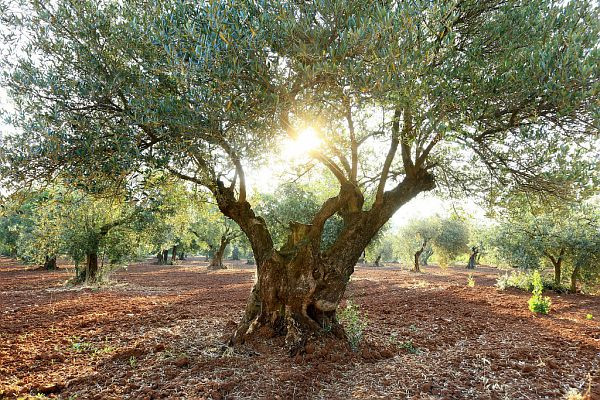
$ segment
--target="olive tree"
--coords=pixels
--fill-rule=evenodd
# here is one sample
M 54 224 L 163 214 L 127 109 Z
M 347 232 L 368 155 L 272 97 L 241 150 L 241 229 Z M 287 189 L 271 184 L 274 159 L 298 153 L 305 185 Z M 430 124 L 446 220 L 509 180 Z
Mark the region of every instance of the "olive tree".
M 600 213 L 597 207 L 588 204 L 554 207 L 546 205 L 532 209 L 528 207 L 522 207 L 514 209 L 509 216 L 497 228 L 495 239 L 495 244 L 501 257 L 511 265 L 526 269 L 536 269 L 541 267 L 543 261 L 552 266 L 554 274 L 554 286 L 561 287 L 565 271 L 570 272 L 570 288 L 574 293 L 577 289 L 577 280 L 583 280 L 589 283 L 597 282 L 600 272 Z
M 6 72 L 3 81 L 17 108 L 10 121 L 20 129 L 3 141 L 2 175 L 15 184 L 63 177 L 66 181 L 84 181 L 90 190 L 100 190 L 138 170 L 166 170 L 211 192 L 221 212 L 236 223 L 249 239 L 257 266 L 257 280 L 232 341 L 237 342 L 264 325 L 285 336 L 287 345 L 296 350 L 326 325 L 334 335 L 344 335 L 335 314 L 356 262 L 370 241 L 397 210 L 420 193 L 444 184 L 452 194 L 463 188 L 471 192 L 511 188 L 561 191 L 568 183 L 554 184 L 552 173 L 565 158 L 557 148 L 569 153 L 597 127 L 600 19 L 596 5 L 584 0 L 557 2 L 546 0 L 410 1 L 327 0 L 316 2 L 223 0 L 211 2 L 73 1 L 1 0 L 5 48 L 16 52 L 2 58 Z M 268 226 L 249 200 L 246 175 L 250 166 L 270 163 L 269 149 L 282 137 L 298 138 L 311 125 L 322 141 L 308 153 L 335 177 L 337 189 L 305 223 L 293 224 L 284 247 L 276 248 Z M 321 243 L 325 223 L 334 216 L 342 219 L 344 225 L 332 245 L 323 250 Z
M 223 259 L 227 248 L 229 244 L 241 235 L 241 232 L 235 223 L 229 219 L 223 216 L 216 206 L 206 206 L 191 223 L 190 230 L 195 236 L 198 242 L 208 247 L 208 253 L 211 258 L 208 268 L 210 270 L 224 269 Z
M 469 233 L 469 228 L 465 221 L 455 217 L 451 217 L 440 220 L 437 234 L 433 239 L 432 244 L 433 250 L 436 255 L 438 263 L 444 267 L 448 265 L 459 256 L 468 251 Z
M 398 250 L 403 260 L 413 267 L 413 272 L 420 272 L 420 268 L 422 261 L 422 256 L 426 251 L 428 255 L 433 254 L 432 243 L 439 234 L 439 228 L 440 222 L 438 217 L 431 217 L 426 219 L 412 220 L 400 229 L 398 233 Z

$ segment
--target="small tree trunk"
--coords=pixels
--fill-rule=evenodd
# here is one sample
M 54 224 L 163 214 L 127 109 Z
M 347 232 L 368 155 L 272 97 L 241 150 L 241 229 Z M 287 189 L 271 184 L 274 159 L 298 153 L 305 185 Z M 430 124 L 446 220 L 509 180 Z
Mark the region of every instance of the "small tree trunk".
M 570 289 L 572 293 L 576 293 L 577 291 L 577 280 L 579 272 L 579 266 L 577 265 L 575 265 L 573 271 L 571 275 L 571 287 Z
M 162 251 L 159 251 L 157 254 L 157 263 L 160 265 L 164 264 L 163 263 L 163 258 Z
M 565 253 L 565 249 L 563 248 L 562 248 L 557 258 L 556 258 L 552 255 L 548 253 L 545 253 L 548 258 L 549 258 L 551 262 L 554 267 L 554 282 L 557 287 L 561 285 L 562 265 L 563 257 Z
M 98 256 L 97 252 L 92 252 L 87 254 L 86 258 L 85 279 L 85 283 L 96 283 L 99 277 L 98 264 Z
M 168 259 L 169 250 L 167 249 L 162 251 L 162 256 L 163 264 L 168 264 L 169 257 Z
M 57 268 L 57 257 L 55 256 L 49 257 L 51 256 L 46 255 L 45 257 L 45 261 L 43 267 L 44 269 L 49 270 L 56 270 Z
M 420 258 L 422 253 L 424 252 L 427 245 L 428 240 L 424 240 L 422 246 L 414 255 L 414 266 L 413 271 L 416 272 L 420 272 Z
M 375 268 L 376 267 L 380 267 L 381 254 L 379 254 L 374 263 Z
M 223 269 L 227 268 L 223 264 L 223 256 L 225 252 L 226 248 L 229 243 L 229 239 L 222 235 L 220 244 L 218 249 L 214 253 L 210 264 L 208 267 L 209 270 L 214 270 Z
M 473 247 L 472 250 L 472 254 L 471 254 L 468 262 L 467 269 L 475 269 L 476 264 L 477 256 L 479 253 L 477 247 Z
M 175 264 L 177 255 L 177 245 L 174 245 L 172 249 L 172 253 L 171 260 L 172 264 Z
M 420 264 L 419 259 L 421 253 L 422 253 L 421 249 L 414 254 L 414 264 L 413 271 L 416 272 L 420 272 Z
M 561 282 L 561 276 L 562 270 L 561 266 L 562 262 L 562 258 L 559 257 L 557 260 L 552 262 L 554 267 L 554 282 L 557 287 L 560 286 Z
M 240 260 L 239 249 L 236 245 L 233 249 L 232 254 L 232 260 L 236 261 L 239 260 Z

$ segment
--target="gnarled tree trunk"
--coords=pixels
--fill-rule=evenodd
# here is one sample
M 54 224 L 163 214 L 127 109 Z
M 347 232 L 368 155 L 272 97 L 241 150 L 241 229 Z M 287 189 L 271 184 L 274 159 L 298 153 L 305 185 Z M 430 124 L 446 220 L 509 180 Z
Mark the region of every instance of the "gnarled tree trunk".
M 424 266 L 428 266 L 428 262 L 429 258 L 433 255 L 433 250 L 430 245 L 427 247 L 426 247 L 420 257 L 420 264 Z
M 381 256 L 382 258 L 381 254 L 379 254 L 376 259 L 374 263 L 375 268 L 376 267 L 380 267 L 381 266 L 380 264 Z
M 207 269 L 211 270 L 226 269 L 226 268 L 223 264 L 223 258 L 226 248 L 230 241 L 227 236 L 221 236 L 220 243 L 218 248 L 214 252 L 210 263 Z
M 546 253 L 546 254 L 550 260 L 554 268 L 554 282 L 557 287 L 560 286 L 561 282 L 562 274 L 562 263 L 565 251 L 564 249 L 561 249 L 558 257 L 554 257 L 553 255 Z
M 177 245 L 174 245 L 172 249 L 171 263 L 174 264 L 175 264 L 177 256 Z
M 89 252 L 86 257 L 86 282 L 93 283 L 97 282 L 99 278 L 98 261 L 98 256 L 97 252 Z
M 466 268 L 469 269 L 475 269 L 477 258 L 479 251 L 477 247 L 472 247 L 472 254 L 471 254 Z
M 336 311 L 357 261 L 373 237 L 399 207 L 421 192 L 434 187 L 433 177 L 422 171 L 406 179 L 394 189 L 378 197 L 370 210 L 362 210 L 364 199 L 356 186 L 350 183 L 342 185 L 338 196 L 328 199 L 314 217 L 311 224 L 291 223 L 288 241 L 279 251 L 274 248 L 272 238 L 264 220 L 255 214 L 243 196 L 237 200 L 231 187 L 225 187 L 219 180 L 214 193 L 221 211 L 237 223 L 250 241 L 257 266 L 257 280 L 252 290 L 243 318 L 231 339 L 234 344 L 244 341 L 247 336 L 256 332 L 285 336 L 285 342 L 292 353 L 302 349 L 307 340 L 318 335 L 331 334 L 341 338 L 345 333 L 336 318 Z M 325 222 L 337 212 L 344 220 L 344 227 L 332 246 L 321 252 L 321 237 Z
M 570 290 L 572 293 L 576 293 L 577 291 L 577 281 L 579 273 L 579 265 L 575 264 L 574 268 L 571 275 L 571 281 Z
M 77 272 L 76 283 L 85 283 L 92 284 L 97 283 L 100 277 L 98 265 L 98 255 L 97 251 L 91 250 L 86 255 L 85 266 L 78 268 Z
M 53 256 L 46 255 L 43 267 L 46 270 L 56 270 L 57 268 L 57 258 L 55 255 Z
M 424 240 L 421 247 L 414 255 L 414 263 L 413 272 L 421 272 L 420 269 L 420 259 L 423 252 L 424 252 L 427 245 L 428 241 L 429 240 L 425 239 Z

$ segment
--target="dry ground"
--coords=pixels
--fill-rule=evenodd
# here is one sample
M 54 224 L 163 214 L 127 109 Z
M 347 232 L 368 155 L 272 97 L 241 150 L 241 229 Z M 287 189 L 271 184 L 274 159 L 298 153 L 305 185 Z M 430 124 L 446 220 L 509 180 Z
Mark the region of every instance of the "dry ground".
M 475 288 L 466 287 L 468 272 L 458 267 L 445 270 L 428 266 L 421 275 L 395 268 L 357 268 L 346 295 L 368 313 L 367 344 L 356 354 L 335 346 L 311 347 L 304 355 L 291 358 L 281 348 L 278 339 L 267 340 L 233 350 L 223 347 L 224 340 L 240 317 L 253 280 L 253 269 L 240 265 L 225 271 L 207 272 L 204 262 L 190 260 L 174 266 L 138 264 L 112 275 L 113 285 L 102 288 L 66 288 L 63 284 L 73 273 L 65 270 L 50 272 L 29 270 L 8 259 L 0 259 L 0 398 L 26 398 L 32 396 L 68 399 L 260 399 L 562 399 L 570 389 L 587 390 L 591 399 L 600 399 L 600 298 L 581 295 L 552 295 L 553 309 L 549 316 L 535 316 L 527 310 L 528 294 L 514 290 L 499 292 L 493 287 L 498 269 L 482 267 L 474 271 Z M 594 320 L 586 320 L 586 314 L 594 314 Z

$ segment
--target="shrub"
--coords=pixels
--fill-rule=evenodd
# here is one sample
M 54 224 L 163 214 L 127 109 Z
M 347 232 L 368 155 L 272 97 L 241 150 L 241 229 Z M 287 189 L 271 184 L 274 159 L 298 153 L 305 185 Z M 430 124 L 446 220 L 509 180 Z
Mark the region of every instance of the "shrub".
M 402 342 L 399 347 L 408 351 L 409 353 L 414 354 L 419 354 L 419 349 L 415 347 L 412 341 L 412 339 L 409 339 L 409 340 Z
M 574 389 L 570 389 L 568 393 L 567 392 L 566 400 L 585 400 L 585 398 L 578 390 Z
M 472 275 L 473 274 L 469 274 L 468 278 L 467 279 L 467 286 L 470 287 L 475 287 L 475 281 Z
M 543 285 L 541 277 L 539 271 L 535 270 L 533 274 L 533 287 L 532 296 L 528 302 L 530 311 L 537 313 L 547 314 L 550 310 L 551 304 L 550 298 L 542 296 L 543 289 Z
M 337 313 L 338 321 L 343 324 L 351 347 L 353 351 L 357 350 L 363 337 L 363 332 L 368 324 L 366 314 L 362 315 L 358 305 L 349 300 L 347 300 L 345 308 Z
M 519 271 L 515 271 L 499 276 L 495 285 L 501 290 L 505 290 L 508 288 L 515 288 L 520 290 L 529 291 L 533 291 L 533 274 L 536 272 L 528 272 L 520 270 Z M 557 293 L 566 293 L 570 290 L 567 286 L 555 284 L 553 279 L 542 277 L 541 276 L 543 289 L 547 290 L 551 290 Z
M 590 313 L 587 313 L 589 314 L 586 314 L 586 319 L 589 320 L 593 320 L 594 316 Z
M 532 279 L 531 275 L 525 272 L 521 271 L 512 271 L 510 274 L 506 273 L 498 278 L 496 285 L 500 290 L 504 290 L 511 287 L 516 288 L 522 290 L 529 291 L 533 289 L 532 283 Z

